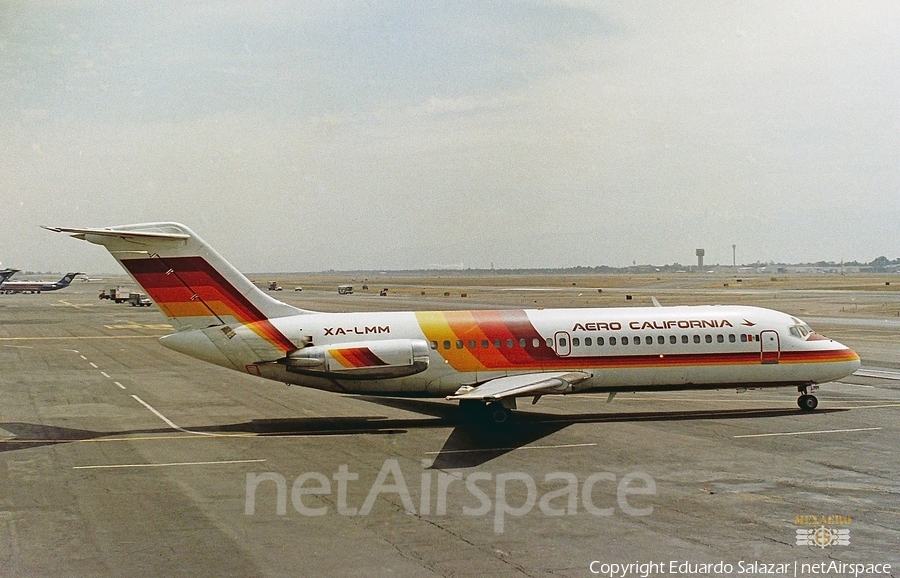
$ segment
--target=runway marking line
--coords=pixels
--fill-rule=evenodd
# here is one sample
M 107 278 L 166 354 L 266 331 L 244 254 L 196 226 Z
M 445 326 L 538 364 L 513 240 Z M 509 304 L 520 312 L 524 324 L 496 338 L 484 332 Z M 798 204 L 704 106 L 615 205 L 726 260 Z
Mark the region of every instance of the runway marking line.
M 162 414 L 149 404 L 136 395 L 133 394 L 130 396 L 172 428 L 178 431 L 186 433 L 204 436 L 216 436 L 219 434 L 204 432 L 200 432 L 188 430 L 179 426 Z
M 161 463 L 127 464 L 92 465 L 84 466 L 73 466 L 73 469 L 115 469 L 132 468 L 155 467 L 185 466 L 202 465 L 240 464 L 245 463 L 258 463 L 265 462 L 265 459 L 254 459 L 250 460 L 234 460 L 212 461 L 183 462 Z
M 119 382 L 118 381 L 114 381 L 115 385 L 117 385 L 120 389 L 125 390 L 126 390 L 126 387 Z
M 818 430 L 794 432 L 786 432 L 774 433 L 756 434 L 736 435 L 732 438 L 752 438 L 763 437 L 786 436 L 811 435 L 816 434 L 841 433 L 867 431 L 874 431 L 884 429 L 880 427 L 872 427 L 868 428 L 837 429 L 833 430 Z

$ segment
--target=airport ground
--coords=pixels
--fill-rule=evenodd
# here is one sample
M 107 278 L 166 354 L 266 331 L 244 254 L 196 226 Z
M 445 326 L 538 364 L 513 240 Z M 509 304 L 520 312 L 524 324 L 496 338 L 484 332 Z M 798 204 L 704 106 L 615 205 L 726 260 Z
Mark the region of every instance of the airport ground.
M 605 396 L 544 397 L 537 405 L 522 404 L 518 422 L 508 431 L 483 431 L 461 420 L 455 404 L 442 400 L 350 397 L 285 386 L 211 366 L 162 348 L 156 339 L 169 330 L 158 310 L 99 301 L 98 292 L 120 282 L 76 283 L 63 291 L 34 295 L 0 295 L 0 538 L 0 576 L 591 576 L 605 564 L 664 563 L 655 576 L 673 575 L 670 561 L 694 565 L 674 567 L 708 575 L 796 575 L 848 575 L 825 571 L 828 563 L 891 564 L 893 576 L 900 570 L 900 432 L 900 279 L 896 276 L 650 276 L 359 276 L 336 275 L 252 276 L 262 285 L 274 279 L 285 289 L 277 297 L 306 308 L 328 311 L 540 307 L 647 306 L 654 295 L 663 304 L 753 304 L 790 312 L 857 351 L 864 363 L 857 375 L 821 387 L 817 412 L 801 413 L 789 389 L 668 393 L 621 394 L 608 404 Z M 848 530 L 849 544 L 797 545 L 797 530 Z M 337 295 L 336 286 L 353 283 L 354 295 Z M 698 565 L 731 564 L 729 573 Z

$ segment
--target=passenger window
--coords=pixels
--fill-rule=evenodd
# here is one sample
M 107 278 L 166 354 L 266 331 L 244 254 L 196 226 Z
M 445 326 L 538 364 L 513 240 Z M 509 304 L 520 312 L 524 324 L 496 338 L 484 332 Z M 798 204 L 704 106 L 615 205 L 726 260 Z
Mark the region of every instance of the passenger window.
M 475 349 L 477 345 L 476 341 L 474 340 L 470 340 L 468 344 L 469 349 Z
M 576 338 L 572 338 L 572 343 L 573 347 L 577 347 L 580 346 L 580 338 L 574 337 Z
M 617 342 L 616 339 L 616 337 L 610 337 L 609 339 L 609 343 L 611 346 L 615 346 Z
M 672 344 L 676 344 L 677 342 L 677 337 L 674 335 L 670 335 L 669 338 L 669 343 Z
M 482 339 L 481 344 L 482 349 L 486 349 L 489 348 L 489 344 L 490 345 L 488 340 L 483 340 Z
M 459 349 L 463 349 L 464 347 L 464 343 L 462 340 L 458 340 L 457 342 L 456 340 L 456 348 Z
M 741 342 L 747 342 L 747 335 L 745 334 L 741 334 Z
M 451 348 L 451 344 L 449 340 L 445 340 L 443 343 L 443 348 L 446 350 Z
M 507 348 L 513 348 L 515 343 L 513 339 L 512 340 L 511 338 L 506 340 L 506 344 Z
M 552 338 L 546 338 L 546 346 L 550 348 L 554 347 L 553 346 Z
M 724 336 L 720 334 L 716 337 L 718 343 L 724 343 Z
M 561 348 L 565 348 L 567 345 L 567 340 L 564 338 L 560 338 L 559 341 L 559 345 Z
M 431 341 L 430 343 L 431 349 L 436 350 L 438 347 L 438 342 L 436 341 Z
M 598 337 L 597 340 L 597 345 L 599 346 L 603 346 L 605 342 L 603 337 Z
M 495 348 L 499 349 L 502 347 L 502 343 L 500 339 L 495 339 L 493 342 Z
M 711 335 L 707 334 L 706 336 L 705 334 L 705 339 L 706 343 L 712 343 L 713 340 Z
M 681 337 L 681 341 L 683 344 L 687 344 L 689 341 L 689 339 L 687 335 L 682 335 Z
M 623 336 L 621 339 L 621 344 L 624 345 L 628 345 L 629 343 L 629 339 L 627 336 Z
M 693 338 L 694 343 L 699 344 L 701 341 L 701 339 L 699 335 L 694 335 Z
M 585 346 L 592 346 L 593 342 L 591 337 L 586 337 L 584 341 L 585 341 Z
M 652 336 L 646 336 L 645 339 L 645 344 L 648 345 L 652 345 L 653 341 L 653 340 Z M 661 335 L 660 338 L 660 343 L 662 343 L 663 339 Z
M 729 341 L 730 343 L 734 343 L 736 342 L 736 338 L 734 334 L 729 334 Z
M 524 338 L 520 338 L 519 341 L 519 345 L 521 348 L 525 348 L 527 343 L 526 339 Z
M 661 345 L 665 343 L 665 337 L 661 335 L 660 334 L 657 338 L 657 343 Z
M 536 349 L 540 347 L 541 342 L 539 338 L 533 338 L 532 343 L 532 347 Z

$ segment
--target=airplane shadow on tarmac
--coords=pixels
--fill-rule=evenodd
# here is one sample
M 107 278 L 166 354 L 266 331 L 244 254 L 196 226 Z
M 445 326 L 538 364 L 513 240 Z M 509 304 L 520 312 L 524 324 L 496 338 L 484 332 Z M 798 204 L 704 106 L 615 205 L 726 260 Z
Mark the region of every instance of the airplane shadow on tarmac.
M 394 435 L 416 430 L 438 428 L 453 428 L 434 460 L 431 469 L 472 468 L 555 433 L 571 425 L 582 423 L 655 422 L 730 419 L 754 419 L 787 416 L 797 417 L 836 412 L 849 411 L 844 409 L 820 410 L 816 412 L 804 412 L 795 408 L 764 408 L 760 409 L 560 414 L 547 414 L 530 411 L 515 413 L 511 424 L 503 427 L 486 425 L 473 420 L 459 410 L 458 406 L 441 402 L 415 399 L 362 396 L 356 399 L 420 414 L 424 417 L 396 418 L 376 415 L 304 418 L 259 419 L 246 422 L 196 427 L 182 426 L 181 432 L 186 435 L 242 435 L 266 437 L 349 435 Z M 0 453 L 50 445 L 121 437 L 125 441 L 129 436 L 171 434 L 176 430 L 166 427 L 102 432 L 19 422 L 0 422 L 0 427 L 16 437 L 0 440 Z

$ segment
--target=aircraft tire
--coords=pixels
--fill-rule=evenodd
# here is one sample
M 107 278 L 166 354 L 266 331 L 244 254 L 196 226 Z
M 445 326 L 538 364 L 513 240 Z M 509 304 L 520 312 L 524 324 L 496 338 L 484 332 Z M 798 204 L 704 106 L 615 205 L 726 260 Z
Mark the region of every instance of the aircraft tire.
M 797 401 L 799 406 L 801 410 L 806 411 L 812 411 L 816 409 L 818 402 L 817 398 L 812 395 L 804 394 L 799 397 Z
M 502 426 L 508 423 L 512 415 L 510 410 L 498 402 L 488 404 L 487 409 L 487 415 L 490 423 L 495 426 Z

